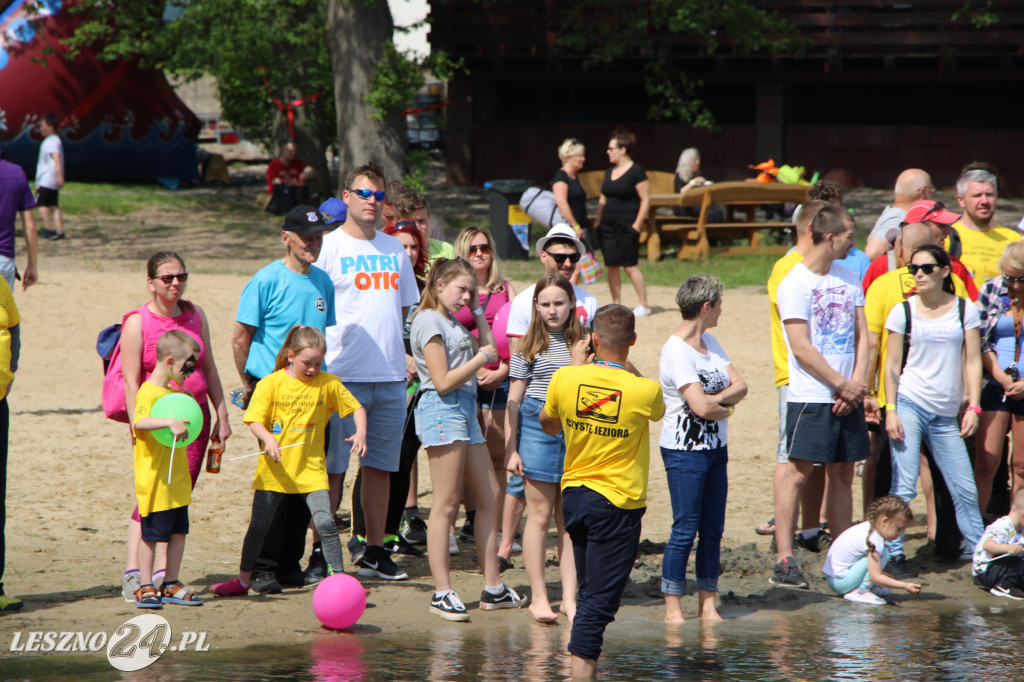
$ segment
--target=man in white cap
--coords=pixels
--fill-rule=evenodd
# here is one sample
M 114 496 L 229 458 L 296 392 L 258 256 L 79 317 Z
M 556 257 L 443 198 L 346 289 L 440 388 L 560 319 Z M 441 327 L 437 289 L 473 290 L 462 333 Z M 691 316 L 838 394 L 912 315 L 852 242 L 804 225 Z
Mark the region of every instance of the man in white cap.
M 585 252 L 585 247 L 571 227 L 562 222 L 552 227 L 545 236 L 537 241 L 536 250 L 544 267 L 545 274 L 561 273 L 568 279 L 573 272 L 580 258 Z M 533 294 L 535 285 L 531 285 L 513 299 L 507 326 L 507 333 L 514 351 L 514 345 L 528 330 L 533 310 Z M 573 285 L 577 306 L 576 311 L 582 325 L 588 328 L 598 307 L 597 299 L 581 287 Z

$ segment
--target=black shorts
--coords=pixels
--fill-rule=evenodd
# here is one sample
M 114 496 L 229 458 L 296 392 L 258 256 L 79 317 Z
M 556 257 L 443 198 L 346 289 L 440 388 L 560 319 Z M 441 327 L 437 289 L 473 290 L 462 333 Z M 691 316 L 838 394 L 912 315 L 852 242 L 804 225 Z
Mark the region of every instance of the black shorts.
M 855 462 L 867 459 L 870 453 L 870 449 L 863 407 L 859 406 L 847 416 L 839 417 L 832 412 L 833 403 L 791 403 L 787 404 L 787 438 L 789 458 L 826 464 Z
M 603 222 L 597 229 L 597 235 L 605 261 L 605 266 L 616 267 L 627 267 L 636 266 L 639 261 L 639 233 L 633 229 L 630 223 L 623 221 L 609 223 Z
M 1005 391 L 998 385 L 987 382 L 983 387 L 981 396 L 980 405 L 983 411 L 1000 412 L 1008 412 L 1013 415 L 1018 416 L 1024 416 L 1024 399 L 1020 400 L 1014 400 L 1007 397 L 1004 401 Z
M 37 190 L 36 205 L 42 207 L 59 207 L 59 190 L 49 188 L 40 186 Z
M 172 534 L 188 534 L 189 528 L 188 505 L 181 507 L 155 512 L 141 518 L 142 539 L 148 542 L 169 542 Z

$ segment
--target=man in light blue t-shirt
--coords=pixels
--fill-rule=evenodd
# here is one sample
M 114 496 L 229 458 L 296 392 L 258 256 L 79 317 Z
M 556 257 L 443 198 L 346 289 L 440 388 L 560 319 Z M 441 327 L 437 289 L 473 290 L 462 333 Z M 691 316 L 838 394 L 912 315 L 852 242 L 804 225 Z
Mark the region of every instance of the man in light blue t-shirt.
M 335 297 L 333 284 L 326 272 L 311 266 L 319 256 L 327 226 L 323 215 L 312 206 L 299 205 L 287 213 L 281 231 L 281 238 L 286 250 L 285 256 L 258 271 L 248 283 L 241 294 L 232 341 L 235 364 L 243 383 L 244 394 L 243 405 L 247 406 L 257 382 L 274 371 L 276 357 L 289 330 L 296 325 L 312 326 L 326 333 L 326 328 L 335 324 Z M 303 495 L 286 495 L 276 510 L 273 524 L 265 540 L 252 581 L 252 588 L 259 592 L 279 592 L 282 584 L 296 586 L 317 582 L 326 576 L 326 562 L 321 569 L 322 553 L 314 551 L 310 561 L 314 568 L 308 575 L 301 570 L 300 564 L 304 551 L 306 530 L 310 516 Z

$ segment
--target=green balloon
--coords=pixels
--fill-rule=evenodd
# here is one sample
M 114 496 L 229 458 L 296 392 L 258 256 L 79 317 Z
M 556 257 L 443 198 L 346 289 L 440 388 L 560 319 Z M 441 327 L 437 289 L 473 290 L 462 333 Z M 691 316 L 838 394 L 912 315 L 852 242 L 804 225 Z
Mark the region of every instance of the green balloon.
M 176 447 L 184 447 L 196 440 L 203 426 L 203 415 L 199 405 L 195 399 L 185 393 L 171 393 L 162 397 L 155 402 L 150 413 L 150 417 L 181 419 L 188 421 L 187 427 L 188 431 L 186 436 L 178 441 Z M 174 439 L 169 428 L 161 428 L 152 432 L 157 441 L 168 448 L 172 446 Z

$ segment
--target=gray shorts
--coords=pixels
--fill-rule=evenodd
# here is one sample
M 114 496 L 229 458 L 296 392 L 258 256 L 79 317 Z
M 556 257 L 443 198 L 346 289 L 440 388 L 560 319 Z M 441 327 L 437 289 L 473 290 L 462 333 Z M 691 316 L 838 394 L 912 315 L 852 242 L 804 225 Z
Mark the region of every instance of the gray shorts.
M 824 464 L 857 462 L 868 458 L 870 453 L 868 434 L 862 405 L 844 417 L 836 416 L 832 411 L 833 403 L 790 403 L 787 407 L 787 437 L 790 460 L 801 460 Z
M 367 412 L 368 423 L 367 434 L 367 449 L 365 457 L 360 460 L 359 465 L 391 472 L 398 471 L 406 414 L 406 381 L 392 382 L 345 382 L 345 386 Z M 351 443 L 344 440 L 355 434 L 355 423 L 353 415 L 340 419 L 335 413 L 329 422 L 330 440 L 327 450 L 327 473 L 332 474 L 345 473 L 349 467 Z

